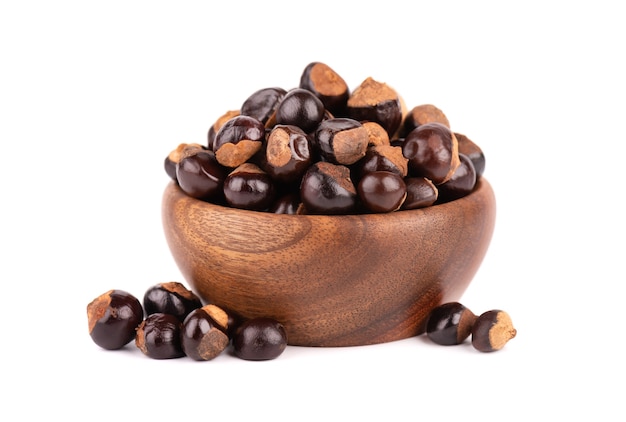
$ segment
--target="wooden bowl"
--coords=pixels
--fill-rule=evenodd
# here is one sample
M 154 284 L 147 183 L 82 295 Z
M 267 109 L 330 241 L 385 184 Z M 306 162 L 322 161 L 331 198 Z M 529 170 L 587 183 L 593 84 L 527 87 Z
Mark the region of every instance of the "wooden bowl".
M 244 318 L 263 316 L 275 318 L 284 324 L 290 345 L 317 346 L 355 346 L 394 341 L 423 333 L 429 312 L 439 304 L 460 299 L 482 262 L 491 239 L 495 221 L 495 197 L 490 184 L 482 177 L 473 193 L 455 201 L 422 209 L 381 214 L 334 216 L 299 215 L 282 215 L 229 208 L 197 200 L 188 196 L 172 181 L 164 191 L 162 213 L 165 235 L 174 259 L 191 288 L 206 302 L 215 304 Z

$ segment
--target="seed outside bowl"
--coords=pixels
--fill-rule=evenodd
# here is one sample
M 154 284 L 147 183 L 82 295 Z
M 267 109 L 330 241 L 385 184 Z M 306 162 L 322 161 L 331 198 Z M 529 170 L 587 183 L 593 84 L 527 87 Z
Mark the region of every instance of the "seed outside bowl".
M 284 325 L 290 345 L 330 347 L 368 345 L 405 339 L 423 333 L 431 310 L 442 303 L 458 301 L 474 277 L 486 254 L 494 230 L 496 211 L 495 197 L 491 186 L 483 176 L 470 195 L 450 202 L 416 210 L 397 211 L 393 213 L 331 216 L 319 215 L 285 215 L 229 208 L 195 199 L 186 195 L 173 181 L 165 188 L 162 204 L 162 216 L 165 236 L 172 255 L 184 278 L 204 302 L 214 304 L 243 318 L 268 317 L 276 319 Z

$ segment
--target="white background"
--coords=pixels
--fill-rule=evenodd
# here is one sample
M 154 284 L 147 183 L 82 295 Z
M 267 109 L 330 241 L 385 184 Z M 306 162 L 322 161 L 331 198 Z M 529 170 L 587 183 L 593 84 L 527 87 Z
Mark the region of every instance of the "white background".
M 319 0 L 315 2 L 5 1 L 0 4 L 0 138 L 2 142 L 0 229 L 2 299 L 0 420 L 39 420 L 58 417 L 68 420 L 410 420 L 480 418 L 487 420 L 624 420 L 623 302 L 624 176 L 626 75 L 623 15 L 612 1 L 436 2 L 373 1 L 345 2 Z M 487 157 L 485 176 L 495 189 L 499 212 L 491 248 L 461 302 L 477 313 L 498 307 L 509 312 L 519 335 L 498 353 L 480 354 L 469 343 L 456 347 L 435 346 L 423 336 L 376 346 L 333 349 L 290 347 L 275 361 L 247 362 L 225 354 L 210 362 L 150 360 L 131 345 L 118 352 L 101 351 L 88 337 L 85 307 L 94 297 L 114 287 L 142 296 L 146 288 L 160 281 L 183 280 L 170 255 L 161 229 L 160 200 L 168 180 L 161 165 L 165 155 L 181 142 L 204 142 L 208 127 L 226 110 L 237 108 L 252 91 L 269 86 L 295 87 L 305 65 L 320 60 L 334 68 L 353 88 L 369 75 L 394 87 L 410 106 L 431 102 L 446 112 L 455 130 L 466 134 L 482 147 Z

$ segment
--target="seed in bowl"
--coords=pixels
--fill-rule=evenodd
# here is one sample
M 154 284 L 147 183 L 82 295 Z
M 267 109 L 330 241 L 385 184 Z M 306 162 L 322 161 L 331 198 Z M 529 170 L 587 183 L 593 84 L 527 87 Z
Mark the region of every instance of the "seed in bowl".
M 434 105 L 430 104 L 421 104 L 411 109 L 404 118 L 402 132 L 405 136 L 414 129 L 424 124 L 435 122 L 440 123 L 450 128 L 450 123 L 444 112 Z
M 305 89 L 298 88 L 288 91 L 276 109 L 276 124 L 293 125 L 300 127 L 304 131 L 308 133 L 314 130 L 324 117 L 325 113 L 324 105 L 319 98 L 315 96 L 312 92 Z
M 381 125 L 391 137 L 400 126 L 402 121 L 402 105 L 398 93 L 391 87 L 368 76 L 353 92 L 347 102 L 347 113 L 349 117 L 359 121 L 372 121 Z
M 194 198 L 205 200 L 214 200 L 222 196 L 223 182 L 228 172 L 217 161 L 213 152 L 204 149 L 200 150 L 195 149 L 191 151 L 179 161 L 176 167 L 176 178 L 179 186 L 186 194 Z
M 458 155 L 458 142 L 452 131 L 447 127 L 439 123 L 430 123 L 421 125 L 409 133 L 405 139 L 402 147 L 404 156 L 407 157 L 410 169 L 413 174 L 426 177 L 438 185 L 444 183 L 451 178 L 460 163 Z
M 302 180 L 300 188 L 300 196 L 303 204 L 307 212 L 315 214 L 344 214 L 352 212 L 356 206 L 357 194 L 356 189 L 350 177 L 350 169 L 346 166 L 324 162 L 318 162 L 309 167 Z
M 457 138 L 459 151 L 460 154 L 464 154 L 469 157 L 473 164 L 476 172 L 476 177 L 479 178 L 481 177 L 485 169 L 485 157 L 484 153 L 480 147 L 470 139 L 466 135 L 455 132 L 455 137 Z
M 408 177 L 404 179 L 406 187 L 407 195 L 402 207 L 404 209 L 414 209 L 427 207 L 432 205 L 438 200 L 438 188 L 428 179 L 424 177 Z
M 473 190 L 476 183 L 476 172 L 473 164 L 469 157 L 464 154 L 459 153 L 459 165 L 451 176 L 450 179 L 438 186 L 438 200 L 441 202 L 447 202 L 464 197 L 469 194 Z
M 229 168 L 234 168 L 246 162 L 260 150 L 265 138 L 265 128 L 262 122 L 252 117 L 243 115 L 239 115 L 225 122 L 215 136 L 213 147 L 213 151 L 218 162 L 222 165 Z
M 318 127 L 315 132 L 315 144 L 323 158 L 327 161 L 337 164 L 349 165 L 353 164 L 363 157 L 366 153 L 369 141 L 369 135 L 367 129 L 358 121 L 348 118 L 334 118 L 323 121 Z
M 301 74 L 299 86 L 290 90 L 279 87 L 262 88 L 249 95 L 239 108 L 227 111 L 209 128 L 204 152 L 198 153 L 192 147 L 176 148 L 166 159 L 166 172 L 189 196 L 216 204 L 264 212 L 292 213 L 295 208 L 297 214 L 362 214 L 422 208 L 456 200 L 473 192 L 484 169 L 485 157 L 480 147 L 466 136 L 452 130 L 447 116 L 433 104 L 421 104 L 406 112 L 404 102 L 397 92 L 388 85 L 368 76 L 352 93 L 342 77 L 325 63 L 311 61 Z M 378 171 L 398 172 L 407 188 L 407 198 L 401 206 L 372 207 L 367 196 L 353 194 L 365 174 Z M 333 183 L 318 183 L 315 179 L 320 172 L 319 163 L 327 163 L 346 167 L 350 175 L 343 177 L 344 169 L 333 171 Z M 242 180 L 241 165 L 256 166 L 270 177 L 268 181 Z M 270 204 L 257 204 L 258 194 L 273 185 Z M 465 154 L 474 166 L 475 177 L 469 177 L 470 169 L 462 162 L 461 154 Z M 280 201 L 300 196 L 297 208 Z M 386 201 L 393 205 L 397 199 L 392 191 Z M 233 172 L 232 181 L 225 187 L 222 181 Z M 312 184 L 325 191 L 312 192 Z M 428 183 L 418 182 L 416 178 L 428 179 Z M 197 157 L 185 158 L 196 153 Z
M 261 166 L 272 178 L 278 182 L 288 186 L 297 186 L 302 176 L 311 164 L 313 160 L 311 153 L 311 146 L 309 138 L 305 132 L 299 127 L 291 125 L 277 125 L 268 133 L 264 159 Z
M 241 115 L 253 117 L 265 125 L 272 125 L 275 121 L 275 117 L 276 109 L 281 102 L 287 92 L 285 89 L 277 87 L 271 87 L 260 89 L 252 94 L 245 100 L 241 106 Z
M 358 183 L 357 190 L 359 198 L 365 207 L 370 211 L 376 213 L 384 213 L 398 210 L 402 206 L 407 194 L 406 185 L 402 177 L 395 173 L 387 171 L 373 171 L 365 174 Z
M 243 163 L 231 172 L 224 180 L 223 191 L 226 201 L 231 207 L 236 208 L 261 211 L 270 207 L 273 203 L 276 192 L 274 182 L 268 174 L 262 170 L 257 165 L 250 163 Z
M 331 113 L 335 115 L 340 114 L 344 114 L 350 93 L 349 88 L 345 80 L 334 70 L 329 66 L 324 63 L 318 62 L 313 62 L 305 67 L 301 76 L 299 87 L 310 91 L 316 95 L 322 102 L 325 108 Z
M 364 157 L 359 161 L 358 170 L 358 175 L 360 176 L 368 172 L 379 171 L 389 171 L 397 174 L 402 177 L 406 177 L 408 173 L 408 160 L 403 155 L 401 147 L 389 145 L 376 145 L 368 148 Z
M 181 159 L 187 155 L 192 151 L 198 150 L 202 150 L 203 146 L 199 144 L 195 143 L 180 143 L 178 147 L 171 151 L 166 158 L 164 162 L 164 166 L 166 173 L 172 180 L 177 181 L 176 168 Z

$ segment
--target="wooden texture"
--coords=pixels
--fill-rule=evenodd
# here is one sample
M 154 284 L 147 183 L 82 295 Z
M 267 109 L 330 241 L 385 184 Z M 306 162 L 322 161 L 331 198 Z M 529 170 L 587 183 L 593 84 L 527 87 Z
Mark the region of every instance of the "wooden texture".
M 496 210 L 494 192 L 484 177 L 471 195 L 456 201 L 423 209 L 377 215 L 311 216 L 278 215 L 222 207 L 188 197 L 172 182 L 164 191 L 162 213 L 165 235 L 174 259 L 191 288 L 206 302 L 215 304 L 244 318 L 260 316 L 272 317 L 282 322 L 287 330 L 289 344 L 308 346 L 354 346 L 394 341 L 423 333 L 427 317 L 432 307 L 445 302 L 459 300 L 477 271 L 485 255 L 493 233 Z

